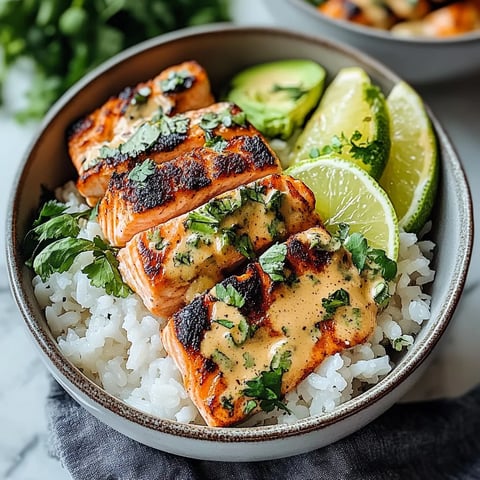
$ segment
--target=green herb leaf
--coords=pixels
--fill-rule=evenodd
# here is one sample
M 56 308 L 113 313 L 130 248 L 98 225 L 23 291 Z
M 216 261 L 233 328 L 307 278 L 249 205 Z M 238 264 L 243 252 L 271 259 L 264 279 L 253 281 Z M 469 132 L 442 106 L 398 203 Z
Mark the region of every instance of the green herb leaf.
M 211 359 L 220 367 L 231 371 L 234 366 L 234 362 L 224 353 L 217 349 L 215 349 L 211 356 Z
M 229 329 L 233 328 L 235 324 L 231 321 L 227 319 L 217 319 L 213 321 Z
M 173 93 L 182 91 L 191 87 L 195 79 L 190 74 L 187 70 L 182 70 L 178 71 L 172 71 L 165 80 L 160 81 L 160 87 L 163 93 Z
M 359 233 L 355 232 L 346 238 L 344 242 L 344 245 L 347 250 L 349 250 L 352 256 L 352 261 L 359 271 L 360 272 L 364 269 L 365 263 L 367 259 L 368 245 L 367 240 Z
M 141 186 L 145 184 L 146 179 L 154 173 L 156 169 L 156 165 L 154 161 L 150 159 L 148 159 L 143 162 L 136 165 L 129 173 L 127 178 Z
M 38 253 L 33 262 L 33 269 L 44 281 L 55 272 L 61 273 L 67 271 L 72 265 L 74 260 L 80 253 L 94 249 L 94 245 L 92 241 L 84 239 L 70 238 L 63 238 L 46 246 L 43 250 Z
M 291 360 L 292 352 L 289 350 L 281 352 L 277 351 L 273 356 L 270 367 L 273 370 L 280 368 L 285 372 L 289 370 L 291 366 L 292 361 Z
M 76 237 L 81 229 L 77 221 L 82 218 L 88 218 L 91 214 L 91 209 L 75 213 L 63 213 L 67 209 L 66 205 L 56 201 L 48 201 L 43 205 L 38 217 L 33 223 L 34 228 L 28 231 L 24 239 L 23 246 L 27 266 L 32 266 L 34 258 L 37 252 L 53 241 L 66 237 Z
M 374 297 L 375 303 L 381 307 L 383 307 L 387 305 L 390 298 L 389 288 L 387 283 L 383 282 L 380 282 L 376 287 L 373 295 Z
M 134 96 L 131 103 L 135 105 L 145 104 L 148 100 L 148 99 L 152 92 L 150 88 L 148 87 L 143 87 L 139 89 L 138 89 L 134 95 Z
M 193 261 L 190 250 L 186 252 L 177 252 L 174 256 L 173 260 L 175 266 L 187 265 L 191 265 Z
M 397 273 L 397 263 L 389 258 L 388 258 L 384 250 L 378 249 L 368 249 L 368 259 L 375 265 L 379 268 L 383 277 L 386 281 L 390 281 L 394 279 Z
M 322 306 L 325 310 L 325 314 L 322 320 L 328 320 L 332 319 L 337 309 L 341 307 L 350 305 L 350 298 L 348 292 L 342 288 L 337 290 L 328 296 L 328 298 L 322 298 Z
M 412 345 L 413 343 L 413 339 L 414 338 L 409 335 L 403 335 L 395 339 L 391 340 L 392 347 L 397 351 L 401 351 L 404 347 L 408 347 Z
M 221 301 L 229 305 L 239 308 L 243 307 L 245 303 L 245 298 L 237 291 L 233 285 L 229 284 L 225 287 L 222 283 L 216 285 L 215 290 L 215 296 Z
M 227 147 L 228 143 L 229 142 L 222 137 L 218 135 L 213 135 L 215 136 L 210 136 L 205 142 L 204 146 L 212 149 L 219 153 L 220 153 Z
M 235 244 L 235 248 L 245 257 L 250 260 L 255 258 L 255 253 L 253 245 L 251 239 L 247 233 L 243 233 L 242 235 L 236 235 Z
M 248 400 L 245 405 L 244 410 L 244 414 L 247 415 L 253 411 L 257 406 L 257 402 L 254 400 Z
M 263 253 L 259 258 L 259 262 L 262 268 L 269 276 L 273 281 L 284 281 L 286 277 L 284 271 L 285 261 L 287 252 L 287 248 L 286 244 L 275 244 Z
M 244 352 L 242 356 L 244 360 L 244 367 L 247 368 L 251 368 L 255 366 L 255 360 L 253 356 L 247 351 L 245 352 Z
M 260 408 L 266 412 L 272 411 L 275 407 L 283 410 L 289 413 L 292 413 L 281 400 L 282 396 L 281 391 L 282 379 L 284 371 L 280 367 L 269 371 L 262 371 L 259 376 L 246 382 L 247 388 L 243 389 L 243 394 L 248 397 L 251 397 L 260 401 Z M 255 408 L 256 404 L 252 407 L 251 405 L 249 410 Z
M 100 249 L 102 250 L 94 250 L 94 254 L 95 258 L 93 262 L 82 269 L 82 271 L 90 279 L 90 283 L 95 287 L 104 288 L 107 294 L 123 298 L 127 297 L 133 291 L 124 283 L 118 268 L 118 261 L 112 251 L 107 249 L 106 250 Z

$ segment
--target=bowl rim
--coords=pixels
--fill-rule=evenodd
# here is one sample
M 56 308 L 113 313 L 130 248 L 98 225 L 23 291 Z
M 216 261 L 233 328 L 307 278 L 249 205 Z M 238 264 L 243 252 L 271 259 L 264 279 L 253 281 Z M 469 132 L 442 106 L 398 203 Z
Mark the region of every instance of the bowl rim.
M 13 184 L 7 211 L 6 246 L 7 267 L 11 290 L 24 319 L 27 328 L 55 376 L 64 377 L 90 399 L 97 408 L 103 408 L 132 422 L 156 432 L 193 439 L 226 443 L 253 442 L 287 438 L 319 430 L 352 416 L 385 397 L 423 363 L 439 340 L 451 319 L 465 283 L 473 241 L 473 213 L 471 196 L 463 167 L 446 133 L 428 107 L 430 117 L 439 138 L 447 150 L 451 165 L 461 183 L 458 195 L 462 196 L 466 223 L 461 241 L 462 246 L 456 261 L 456 277 L 443 304 L 438 322 L 432 326 L 430 336 L 418 340 L 414 351 L 407 352 L 393 371 L 369 390 L 337 407 L 334 411 L 300 420 L 291 425 L 283 424 L 253 427 L 234 427 L 222 428 L 182 423 L 157 417 L 140 411 L 108 393 L 88 378 L 76 367 L 62 355 L 56 342 L 36 322 L 35 309 L 22 287 L 22 281 L 31 281 L 32 275 L 26 272 L 17 242 L 17 211 L 19 207 L 20 194 L 28 168 L 28 160 L 49 125 L 74 96 L 106 71 L 140 53 L 185 38 L 232 35 L 242 36 L 252 34 L 295 39 L 325 47 L 349 56 L 355 61 L 369 67 L 378 75 L 382 75 L 392 81 L 400 81 L 399 77 L 379 62 L 354 48 L 317 36 L 308 35 L 284 28 L 255 26 L 237 26 L 229 24 L 214 24 L 205 26 L 182 29 L 147 40 L 116 55 L 86 75 L 63 95 L 51 108 L 28 147 L 18 168 Z
M 385 41 L 392 43 L 399 42 L 414 47 L 418 45 L 432 46 L 459 45 L 463 46 L 469 43 L 476 43 L 480 41 L 480 29 L 454 36 L 449 37 L 431 38 L 417 36 L 407 37 L 392 34 L 389 30 L 366 26 L 345 20 L 332 18 L 319 12 L 314 5 L 305 0 L 284 0 L 295 8 L 299 9 L 305 14 L 309 16 L 313 16 L 320 21 L 331 25 L 340 30 L 343 29 L 359 35 L 364 35 L 373 39 Z

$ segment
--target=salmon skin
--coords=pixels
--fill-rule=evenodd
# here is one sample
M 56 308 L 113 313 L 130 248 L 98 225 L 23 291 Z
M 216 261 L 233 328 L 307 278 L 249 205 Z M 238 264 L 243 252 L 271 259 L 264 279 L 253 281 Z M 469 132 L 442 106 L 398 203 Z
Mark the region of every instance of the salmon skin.
M 284 395 L 294 388 L 328 356 L 365 341 L 373 331 L 376 323 L 377 307 L 373 297 L 376 284 L 383 279 L 360 274 L 352 262 L 350 253 L 341 246 L 333 248 L 331 237 L 321 225 L 290 237 L 285 244 L 276 244 L 262 255 L 259 262 L 249 263 L 244 274 L 228 277 L 209 291 L 194 298 L 192 302 L 174 314 L 169 320 L 162 333 L 163 344 L 181 371 L 186 389 L 208 425 L 226 427 L 240 423 L 252 414 L 261 410 L 270 411 L 275 408 L 288 409 L 282 401 Z
M 222 146 L 222 142 L 239 135 L 259 135 L 258 131 L 245 119 L 245 115 L 239 107 L 230 103 L 220 102 L 204 108 L 189 111 L 169 117 L 160 113 L 148 121 L 141 124 L 129 140 L 115 148 L 103 147 L 93 165 L 84 173 L 80 175 L 77 181 L 77 187 L 82 195 L 90 197 L 90 203 L 95 202 L 104 195 L 113 172 L 119 173 L 133 169 L 137 164 L 149 158 L 156 163 L 162 163 L 173 159 L 195 148 L 208 145 L 218 149 Z
M 119 268 L 123 279 L 142 299 L 147 308 L 155 315 L 168 316 L 184 305 L 194 296 L 210 288 L 235 268 L 245 263 L 274 242 L 284 240 L 291 234 L 310 227 L 319 221 L 315 211 L 315 200 L 313 194 L 303 183 L 288 176 L 274 174 L 215 197 L 205 204 L 191 211 L 157 226 L 137 234 L 118 252 Z
M 101 107 L 73 124 L 67 133 L 68 151 L 71 159 L 80 177 L 83 181 L 79 183 L 79 190 L 85 198 L 92 197 L 91 204 L 104 193 L 95 180 L 95 174 L 90 180 L 90 171 L 98 162 L 102 147 L 114 148 L 130 139 L 141 124 L 150 119 L 161 111 L 165 115 L 170 117 L 182 112 L 206 107 L 214 102 L 209 80 L 206 72 L 196 61 L 189 61 L 165 69 L 153 79 L 140 83 L 134 87 L 127 87 L 117 96 L 112 96 Z
M 137 165 L 133 171 L 118 173 L 114 171 L 105 195 L 100 202 L 98 210 L 98 220 L 105 237 L 112 245 L 122 246 L 137 233 L 169 220 L 197 207 L 215 196 L 238 186 L 281 171 L 280 163 L 276 155 L 261 135 L 249 129 L 246 135 L 237 136 L 225 141 L 220 150 L 213 147 L 198 147 L 171 160 L 157 165 L 150 158 Z

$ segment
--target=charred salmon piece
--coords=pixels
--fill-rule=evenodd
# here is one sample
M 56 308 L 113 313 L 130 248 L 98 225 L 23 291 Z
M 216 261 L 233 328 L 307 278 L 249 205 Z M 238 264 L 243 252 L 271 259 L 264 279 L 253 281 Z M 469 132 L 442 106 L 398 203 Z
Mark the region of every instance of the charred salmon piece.
M 106 193 L 100 202 L 98 210 L 98 219 L 105 237 L 112 245 L 122 246 L 137 233 L 157 225 L 191 210 L 205 203 L 213 197 L 242 185 L 272 174 L 281 172 L 280 162 L 261 135 L 242 135 L 227 140 L 220 152 L 210 147 L 198 147 L 168 162 L 156 164 L 149 158 L 129 172 L 113 173 Z
M 163 344 L 181 372 L 187 391 L 208 425 L 226 427 L 238 424 L 259 410 L 288 409 L 282 402 L 283 396 L 294 388 L 328 356 L 365 341 L 373 331 L 376 324 L 377 307 L 374 300 L 375 282 L 365 275 L 361 275 L 353 264 L 350 253 L 341 246 L 336 251 L 328 247 L 330 236 L 323 227 L 318 226 L 290 237 L 286 243 L 274 245 L 261 256 L 259 262 L 249 263 L 244 274 L 228 277 L 209 291 L 197 297 L 171 317 L 162 333 Z
M 117 96 L 109 98 L 106 103 L 90 114 L 74 123 L 68 133 L 68 148 L 71 159 L 79 174 L 85 171 L 89 163 L 97 157 L 100 149 L 103 145 L 122 142 L 132 135 L 138 125 L 153 116 L 161 109 L 165 114 L 170 116 L 177 113 L 200 108 L 210 105 L 214 101 L 210 88 L 210 83 L 206 72 L 196 61 L 189 61 L 165 69 L 153 79 L 140 83 L 134 87 L 127 87 Z
M 315 201 L 313 194 L 303 183 L 288 176 L 274 174 L 215 197 L 205 204 L 189 212 L 136 235 L 118 252 L 119 268 L 123 279 L 142 299 L 145 305 L 153 314 L 167 317 L 191 300 L 193 296 L 210 288 L 236 268 L 276 241 L 283 241 L 291 234 L 310 227 L 319 221 L 314 211 Z
M 160 112 L 149 120 L 142 123 L 138 126 L 133 134 L 123 141 L 117 138 L 109 145 L 105 144 L 89 162 L 84 166 L 77 181 L 77 188 L 82 195 L 87 198 L 89 204 L 93 205 L 104 195 L 113 172 L 119 173 L 133 169 L 137 164 L 149 158 L 156 163 L 162 163 L 173 159 L 195 148 L 210 145 L 217 149 L 221 148 L 223 142 L 235 136 L 244 135 L 260 135 L 256 129 L 246 121 L 244 112 L 238 107 L 232 104 L 224 102 L 219 102 L 204 108 L 192 110 L 169 117 Z

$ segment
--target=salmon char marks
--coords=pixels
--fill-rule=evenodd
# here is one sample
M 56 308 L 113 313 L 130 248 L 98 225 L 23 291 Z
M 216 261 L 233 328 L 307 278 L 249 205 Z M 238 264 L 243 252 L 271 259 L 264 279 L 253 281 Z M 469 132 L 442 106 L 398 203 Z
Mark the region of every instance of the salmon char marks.
M 276 244 L 261 256 L 259 262 L 250 263 L 243 275 L 229 277 L 173 315 L 163 333 L 165 347 L 183 373 L 185 385 L 207 424 L 214 426 L 229 426 L 239 423 L 255 411 L 286 407 L 282 402 L 282 397 L 318 366 L 325 357 L 365 341 L 374 329 L 378 310 L 375 297 L 379 285 L 385 283 L 381 275 L 372 274 L 371 270 L 359 271 L 352 261 L 351 253 L 321 227 L 314 227 L 289 238 L 286 244 Z M 198 319 L 193 328 L 193 318 Z

